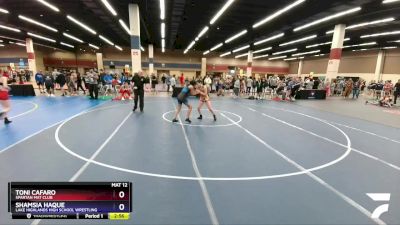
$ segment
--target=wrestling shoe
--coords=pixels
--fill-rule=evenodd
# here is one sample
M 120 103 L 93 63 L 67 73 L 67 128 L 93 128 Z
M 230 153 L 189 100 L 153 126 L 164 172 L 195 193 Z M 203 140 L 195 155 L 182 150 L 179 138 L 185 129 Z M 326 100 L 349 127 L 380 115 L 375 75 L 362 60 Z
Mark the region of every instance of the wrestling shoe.
M 4 119 L 4 123 L 7 124 L 9 124 L 13 121 L 10 121 L 6 116 Z

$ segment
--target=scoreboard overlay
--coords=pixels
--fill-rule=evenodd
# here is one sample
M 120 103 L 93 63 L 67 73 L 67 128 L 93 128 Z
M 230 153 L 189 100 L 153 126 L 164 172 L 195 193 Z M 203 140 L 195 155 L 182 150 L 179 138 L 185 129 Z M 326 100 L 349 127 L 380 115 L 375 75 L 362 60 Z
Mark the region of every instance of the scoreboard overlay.
M 13 219 L 96 219 L 125 220 L 129 219 L 132 208 L 132 182 L 8 182 L 8 194 L 9 198 L 8 205 L 8 212 L 10 212 Z

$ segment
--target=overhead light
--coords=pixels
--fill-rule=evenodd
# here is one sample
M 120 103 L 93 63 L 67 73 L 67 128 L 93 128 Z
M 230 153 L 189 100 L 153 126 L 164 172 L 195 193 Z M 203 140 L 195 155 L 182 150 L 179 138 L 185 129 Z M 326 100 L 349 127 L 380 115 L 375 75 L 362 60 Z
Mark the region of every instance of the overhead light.
M 56 41 L 56 40 L 49 38 L 36 34 L 28 32 L 27 34 L 30 36 L 38 38 L 44 40 L 55 43 Z
M 199 39 L 209 30 L 209 27 L 207 26 L 203 28 L 199 34 L 198 34 L 196 39 L 198 40 Z
M 229 38 L 230 39 L 225 40 L 225 43 L 228 43 L 240 37 L 241 36 L 242 36 L 247 33 L 247 30 L 244 30 L 240 32 Z
M 291 55 L 293 56 L 299 56 L 311 54 L 319 53 L 321 50 L 315 50 L 313 51 L 305 52 L 294 54 Z
M 74 48 L 74 46 L 70 44 L 64 43 L 66 42 L 60 42 L 61 45 L 66 46 L 72 48 Z
M 14 43 L 17 45 L 22 46 L 26 46 L 26 44 L 20 43 Z
M 188 47 L 187 49 L 189 50 L 194 46 L 195 42 L 196 41 L 192 41 Z
M 64 32 L 63 35 L 78 42 L 83 43 L 84 41 L 74 36 Z
M 377 33 L 368 35 L 364 35 L 359 38 L 367 38 L 380 36 L 384 36 L 393 35 L 400 34 L 400 30 L 396 31 L 389 32 Z
M 0 44 L 0 47 L 4 47 L 6 45 Z
M 284 33 L 279 33 L 281 34 L 278 34 L 268 38 L 255 42 L 254 45 L 260 45 L 260 44 L 274 40 L 284 36 Z
M 162 48 L 162 53 L 166 52 L 165 51 L 165 48 Z
M 101 35 L 98 36 L 104 41 L 110 45 L 114 45 L 115 44 L 108 39 Z
M 273 48 L 271 47 L 267 47 L 269 48 L 260 49 L 253 52 L 253 54 L 259 53 L 271 50 Z
M 165 19 L 165 0 L 160 0 L 160 19 L 163 20 Z
M 246 54 L 243 54 L 235 56 L 235 58 L 241 58 L 249 55 L 247 54 L 249 53 L 244 53 Z
M 376 42 L 369 42 L 367 43 L 357 44 L 355 45 L 343 46 L 343 48 L 350 48 L 354 47 L 367 46 L 375 45 L 378 43 Z
M 356 28 L 361 27 L 372 25 L 382 23 L 390 22 L 396 20 L 393 18 L 388 18 L 380 20 L 379 20 L 368 22 L 352 25 L 351 25 L 345 28 L 348 29 L 352 29 Z
M 130 35 L 132 35 L 129 28 L 128 27 L 125 22 L 121 19 L 119 19 L 119 22 L 120 24 L 126 32 Z
M 395 49 L 399 47 L 396 46 L 390 46 L 386 47 L 381 48 L 383 49 Z
M 234 50 L 233 49 L 233 53 L 239 52 L 239 51 L 250 48 L 250 45 L 246 45 L 246 46 L 241 47 Z
M 0 40 L 0 43 L 4 42 L 2 41 L 4 40 Z
M 0 13 L 8 14 L 10 12 L 8 10 L 1 8 L 0 9 Z
M 37 25 L 45 28 L 55 32 L 58 32 L 58 30 L 54 28 L 39 22 L 30 18 L 20 15 L 18 17 L 21 19 L 26 21 Z
M 184 52 L 185 55 L 189 50 L 187 48 Z
M 164 38 L 165 38 L 165 24 L 163 21 L 161 24 L 161 37 Z
M 395 20 L 394 18 L 387 18 L 385 19 L 377 20 L 369 22 L 367 22 L 351 25 L 345 28 L 347 30 L 354 29 L 356 28 L 368 26 L 377 24 L 391 22 Z M 331 31 L 327 31 L 326 34 L 330 34 L 334 33 L 334 30 L 329 30 Z
M 36 0 L 39 2 L 55 11 L 58 12 L 60 11 L 58 8 L 44 0 Z
M 256 28 L 270 21 L 284 13 L 297 6 L 306 1 L 304 0 L 298 0 L 293 3 L 277 11 L 271 15 L 260 21 L 253 25 L 253 28 Z
M 90 43 L 89 42 L 89 46 L 93 48 L 98 50 L 99 48 L 99 47 Z
M 219 56 L 222 57 L 223 57 L 231 54 L 230 50 L 229 52 L 224 53 Z
M 123 50 L 120 46 L 116 45 L 115 44 L 115 48 L 116 48 L 121 51 L 123 51 Z
M 0 25 L 0 28 L 13 31 L 16 32 L 20 32 L 20 30 L 15 28 L 9 27 L 8 26 Z
M 395 2 L 399 2 L 400 0 L 385 0 L 381 3 L 386 4 Z
M 219 43 L 219 44 L 211 48 L 210 51 L 213 51 L 223 46 L 223 43 Z
M 281 56 L 277 57 L 270 58 L 267 60 L 271 60 L 282 59 L 287 58 L 287 56 Z
M 204 52 L 203 55 L 206 55 L 210 53 L 210 50 L 208 50 Z
M 85 24 L 81 22 L 69 15 L 67 15 L 67 18 L 83 28 L 88 31 L 92 33 L 93 34 L 97 34 L 96 31 L 95 31 L 89 27 Z
M 218 19 L 227 9 L 234 1 L 235 0 L 228 0 L 225 4 L 217 13 L 211 20 L 210 23 L 211 25 L 215 23 Z
M 162 41 L 162 49 L 166 48 L 165 47 L 165 39 L 160 40 Z
M 253 57 L 253 59 L 264 58 L 269 56 L 269 54 L 264 54 L 266 55 L 262 55 Z
M 9 44 L 15 44 L 15 42 L 11 41 L 9 41 Z
M 141 46 L 140 47 L 141 51 L 143 51 L 144 53 L 145 49 Z
M 285 58 L 284 61 L 289 61 L 298 60 L 298 58 Z
M 329 45 L 333 43 L 331 42 L 324 42 L 326 43 L 322 43 L 311 45 L 306 46 L 306 48 L 312 48 L 325 45 Z M 349 41 L 350 39 L 351 38 L 346 38 L 342 41 L 346 42 L 344 41 Z
M 396 40 L 394 41 L 388 41 L 388 43 L 400 43 L 400 40 Z M 1 41 L 0 40 L 0 42 L 1 42 Z
M 284 46 L 294 44 L 296 43 L 305 41 L 316 38 L 318 36 L 316 35 L 312 35 L 310 36 L 309 36 L 299 39 L 284 43 L 279 45 L 280 46 Z
M 101 0 L 102 2 L 106 7 L 112 14 L 113 16 L 117 16 L 117 14 L 115 10 L 114 9 L 107 0 Z
M 373 50 L 371 49 L 360 49 L 356 50 L 351 50 L 354 52 L 362 51 Z
M 331 15 L 321 19 L 311 22 L 296 28 L 293 30 L 294 32 L 302 30 L 307 28 L 324 22 L 340 17 L 356 12 L 361 10 L 361 7 L 357 7 L 335 14 Z
M 286 53 L 293 52 L 297 51 L 297 48 L 293 49 L 291 49 L 283 51 L 272 53 L 272 55 L 280 55 Z

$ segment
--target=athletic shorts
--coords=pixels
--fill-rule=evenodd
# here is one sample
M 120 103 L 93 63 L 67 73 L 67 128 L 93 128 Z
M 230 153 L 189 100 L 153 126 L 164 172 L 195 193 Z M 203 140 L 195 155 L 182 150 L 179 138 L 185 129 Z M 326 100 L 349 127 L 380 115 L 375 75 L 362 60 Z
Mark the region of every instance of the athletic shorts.
M 9 100 L 9 96 L 8 91 L 0 91 L 0 100 Z
M 183 104 L 188 105 L 188 99 L 186 98 L 183 99 L 177 98 L 178 104 L 181 105 Z
M 43 86 L 44 83 L 42 82 L 37 82 L 38 87 L 39 86 Z

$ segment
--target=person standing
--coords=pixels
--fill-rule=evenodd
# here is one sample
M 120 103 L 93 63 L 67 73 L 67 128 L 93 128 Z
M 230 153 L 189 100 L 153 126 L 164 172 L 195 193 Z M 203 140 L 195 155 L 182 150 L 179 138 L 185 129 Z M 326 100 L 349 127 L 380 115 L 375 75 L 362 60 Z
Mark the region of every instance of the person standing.
M 171 82 L 170 79 L 171 81 L 171 76 L 168 74 L 167 74 L 165 82 L 167 87 L 167 93 L 171 92 L 170 91 Z
M 170 79 L 170 84 L 173 90 L 175 88 L 176 84 L 176 75 L 173 75 Z
M 40 92 L 40 93 L 44 93 L 45 92 L 44 89 L 44 85 L 43 87 L 44 81 L 44 76 L 42 72 L 43 71 L 39 71 L 39 72 L 35 74 L 35 80 L 37 84 L 38 88 Z
M 44 77 L 44 82 L 48 98 L 49 97 L 54 97 L 54 96 L 55 90 L 54 92 L 55 86 L 54 81 L 55 83 L 53 76 L 49 74 L 46 74 Z
M 199 115 L 198 119 L 201 120 L 203 119 L 202 112 L 201 114 L 201 109 L 204 104 L 206 104 L 207 107 L 211 114 L 213 115 L 214 121 L 217 121 L 217 118 L 215 113 L 213 109 L 212 110 L 211 101 L 207 91 L 207 87 L 200 84 L 200 86 L 198 83 L 198 87 L 195 89 L 199 88 L 198 89 L 200 96 L 198 108 L 197 108 Z
M 360 82 L 358 79 L 357 81 L 353 83 L 353 91 L 352 89 L 353 94 L 352 99 L 354 99 L 356 97 L 358 99 L 360 91 Z
M 188 108 L 187 116 L 186 117 L 185 121 L 190 124 L 191 122 L 190 117 L 192 110 L 192 105 L 189 103 L 187 98 L 191 95 L 195 96 L 196 95 L 200 93 L 197 89 L 196 91 L 196 86 L 197 82 L 195 81 L 191 81 L 190 84 L 187 85 L 183 87 L 182 91 L 180 93 L 177 97 L 178 104 L 175 115 L 174 119 L 171 121 L 174 123 L 178 122 L 178 119 L 177 119 L 182 107 L 182 104 L 185 104 Z
M 81 89 L 83 92 L 85 96 L 86 92 L 82 85 L 82 83 L 83 81 L 81 76 L 79 72 L 77 72 L 77 93 L 79 93 L 79 89 Z
M 98 99 L 98 81 L 99 77 L 98 77 L 97 73 L 96 73 L 92 70 L 91 69 L 89 73 L 88 71 L 88 79 L 89 87 L 90 99 Z
M 182 73 L 179 79 L 181 87 L 183 87 L 185 83 L 185 78 L 183 73 Z
M 253 81 L 251 77 L 248 77 L 246 81 L 246 93 L 250 95 L 251 90 Z
M 12 121 L 9 120 L 7 116 L 7 114 L 11 109 L 11 103 L 10 105 L 8 90 L 9 92 L 8 81 L 8 73 L 1 70 L 0 71 L 0 105 L 2 106 L 2 110 L 0 113 L 0 119 L 4 119 L 4 123 L 7 124 L 11 123 Z
M 210 93 L 211 89 L 212 81 L 210 77 L 208 76 L 210 75 L 206 75 L 205 79 L 204 80 L 204 84 L 206 88 L 206 92 L 209 93 Z
M 396 104 L 398 96 L 400 95 L 400 78 L 396 84 L 395 83 L 394 90 L 394 104 Z
M 140 110 L 142 113 L 144 109 L 144 84 L 147 83 L 146 79 L 141 71 L 139 72 L 134 74 L 133 78 L 132 79 L 133 83 L 134 95 L 134 105 L 133 112 L 135 112 L 137 108 L 138 104 L 138 98 L 140 101 L 140 106 L 139 104 Z

